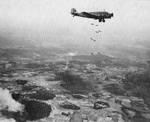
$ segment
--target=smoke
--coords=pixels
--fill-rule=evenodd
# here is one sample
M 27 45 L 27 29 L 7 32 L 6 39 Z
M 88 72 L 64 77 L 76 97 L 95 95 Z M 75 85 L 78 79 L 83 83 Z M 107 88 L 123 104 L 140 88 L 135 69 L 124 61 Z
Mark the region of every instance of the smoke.
M 0 122 L 17 122 L 13 119 L 12 119 L 0 118 Z
M 5 109 L 7 108 L 9 112 L 10 111 L 14 111 L 15 112 L 24 110 L 22 109 L 25 107 L 18 102 L 13 99 L 9 91 L 10 90 L 0 88 L 0 110 Z M 0 121 L 1 122 L 1 119 Z
M 69 51 L 68 56 L 72 56 L 71 57 L 76 55 L 77 53 L 70 52 Z
M 65 70 L 69 69 L 68 68 L 68 66 L 70 62 L 72 59 L 72 57 L 77 55 L 77 53 L 69 52 L 68 54 L 67 52 L 66 59 L 66 65 Z
M 137 41 L 135 44 L 138 46 L 142 47 L 145 52 L 145 57 L 148 59 L 150 59 L 150 41 L 148 40 L 143 40 L 141 41 Z

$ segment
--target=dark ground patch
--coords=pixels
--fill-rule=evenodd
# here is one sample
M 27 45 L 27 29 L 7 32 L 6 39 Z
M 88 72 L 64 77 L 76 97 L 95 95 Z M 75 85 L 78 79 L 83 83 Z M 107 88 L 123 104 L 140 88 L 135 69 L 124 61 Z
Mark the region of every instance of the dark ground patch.
M 35 93 L 33 93 L 25 95 L 26 96 L 32 99 L 45 100 L 53 99 L 56 95 L 52 93 L 52 91 L 44 89 L 39 89 L 35 91 L 37 92 Z
M 22 87 L 22 91 L 27 92 L 29 92 L 39 87 L 35 85 L 25 85 Z
M 59 106 L 65 109 L 66 109 L 79 110 L 80 108 L 80 107 L 76 105 L 69 102 L 64 102 L 66 103 L 63 103 Z
M 72 94 L 72 97 L 78 99 L 84 99 L 86 97 L 80 94 Z
M 150 122 L 150 119 L 147 119 L 143 117 L 139 114 L 138 114 L 132 118 L 131 121 L 132 122 Z
M 19 85 L 24 85 L 28 83 L 30 81 L 18 79 L 14 81 Z
M 79 93 L 83 94 L 86 94 L 94 90 L 92 85 L 91 83 L 87 81 L 83 81 L 83 79 L 78 75 L 72 74 L 71 72 L 67 71 L 66 72 L 62 72 L 56 73 L 56 76 L 58 80 L 62 80 L 64 82 L 60 85 L 63 87 L 68 90 L 73 94 L 81 94 Z
M 96 109 L 100 109 L 109 108 L 111 106 L 106 102 L 100 101 L 96 101 L 98 102 L 95 102 L 93 108 Z
M 125 93 L 125 91 L 120 85 L 116 84 L 107 84 L 109 85 L 104 85 L 104 90 L 105 90 L 112 93 L 112 94 L 119 95 L 124 95 Z
M 22 99 L 21 103 L 25 106 L 24 111 L 22 112 L 15 112 L 6 110 L 2 110 L 0 111 L 2 115 L 8 118 L 12 118 L 16 120 L 16 122 L 26 122 L 28 120 L 36 120 L 44 118 L 49 116 L 51 111 L 52 111 L 51 106 L 45 103 L 37 101 L 32 100 Z
M 48 117 L 51 111 L 52 111 L 51 106 L 45 103 L 37 101 L 31 100 L 23 100 L 22 103 L 23 104 L 25 105 L 25 110 L 27 113 L 27 120 L 37 120 L 43 118 Z
M 128 91 L 130 91 L 130 94 L 140 98 L 143 98 L 145 102 L 149 107 L 150 109 L 150 93 L 149 95 L 150 91 L 150 69 L 148 70 L 147 70 L 143 72 L 138 72 L 130 73 L 126 74 L 124 81 L 123 79 L 124 88 Z
M 5 83 L 9 83 L 9 81 L 1 80 L 0 79 L 0 83 L 4 84 Z
M 2 115 L 9 119 L 12 118 L 16 120 L 16 122 L 26 122 L 27 121 L 26 116 L 27 118 L 26 114 L 27 115 L 24 111 L 21 115 L 21 112 L 15 112 L 6 110 L 2 110 L 0 111 Z

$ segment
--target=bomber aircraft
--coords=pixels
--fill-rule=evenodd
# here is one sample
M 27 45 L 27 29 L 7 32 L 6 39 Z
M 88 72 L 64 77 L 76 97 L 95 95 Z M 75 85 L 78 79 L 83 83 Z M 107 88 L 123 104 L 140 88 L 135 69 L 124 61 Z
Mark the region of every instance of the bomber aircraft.
M 82 17 L 96 19 L 94 20 L 99 20 L 99 22 L 105 22 L 105 19 L 111 19 L 112 16 L 113 18 L 114 14 L 112 13 L 110 13 L 106 11 L 102 11 L 92 12 L 84 12 L 78 13 L 76 9 L 74 8 L 71 9 L 71 14 L 74 16 L 72 17 L 77 16 Z

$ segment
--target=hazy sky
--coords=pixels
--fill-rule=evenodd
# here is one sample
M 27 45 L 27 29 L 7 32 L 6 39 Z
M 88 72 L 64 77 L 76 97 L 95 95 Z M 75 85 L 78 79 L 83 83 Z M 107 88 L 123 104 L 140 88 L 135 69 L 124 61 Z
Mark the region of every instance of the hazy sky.
M 89 38 L 92 37 L 97 39 L 96 45 L 109 44 L 116 44 L 121 43 L 127 45 L 133 45 L 136 41 L 140 42 L 141 41 L 149 41 L 150 37 L 150 4 L 149 0 L 0 0 L 0 36 L 11 40 L 29 41 L 30 40 L 40 42 L 44 45 L 47 45 L 51 43 L 61 43 L 59 42 L 68 43 L 73 43 L 71 42 L 85 44 L 89 45 L 93 43 Z M 79 11 L 97 11 L 104 10 L 114 13 L 114 18 L 106 20 L 106 23 L 99 23 L 99 27 L 95 27 L 90 25 L 91 22 L 98 24 L 97 20 L 88 19 L 76 17 L 73 18 L 70 14 L 70 8 L 75 8 Z M 94 32 L 99 29 L 104 31 L 99 35 Z

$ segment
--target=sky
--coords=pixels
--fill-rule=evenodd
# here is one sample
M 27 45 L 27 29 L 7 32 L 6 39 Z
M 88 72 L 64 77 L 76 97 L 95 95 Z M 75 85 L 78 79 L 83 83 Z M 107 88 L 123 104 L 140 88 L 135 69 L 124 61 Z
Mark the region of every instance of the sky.
M 108 45 L 118 45 L 135 46 L 147 48 L 144 44 L 149 42 L 150 36 L 149 31 L 150 33 L 150 18 L 149 14 L 150 10 L 150 4 L 149 0 L 0 0 L 0 44 L 3 39 L 11 41 L 16 40 L 26 42 L 30 41 L 39 44 L 43 46 L 48 46 L 52 44 L 56 45 L 65 44 L 75 44 L 86 45 L 90 46 L 94 43 L 89 39 L 92 37 L 97 40 L 95 46 Z M 88 12 L 105 10 L 109 12 L 113 12 L 115 16 L 111 19 L 107 19 L 105 23 L 100 23 L 96 20 L 88 19 L 77 17 L 72 17 L 70 13 L 71 8 L 76 8 L 78 12 L 86 11 Z M 95 31 L 100 29 L 103 32 L 100 34 L 96 34 Z M 99 24 L 99 27 L 92 26 L 91 27 L 91 23 Z M 140 42 L 146 42 L 143 44 Z

